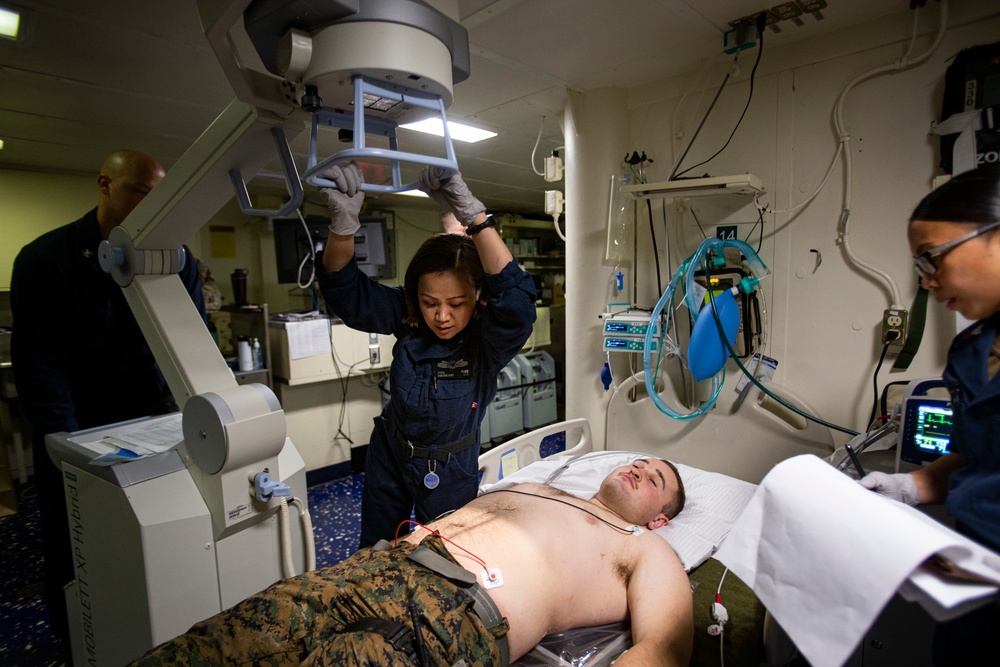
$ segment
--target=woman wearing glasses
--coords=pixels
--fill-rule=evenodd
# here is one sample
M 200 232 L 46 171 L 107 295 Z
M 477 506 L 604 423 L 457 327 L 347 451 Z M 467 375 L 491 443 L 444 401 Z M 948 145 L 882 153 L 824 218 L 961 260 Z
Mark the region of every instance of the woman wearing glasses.
M 988 548 L 1000 553 L 1000 380 L 997 376 L 1000 369 L 1000 168 L 986 166 L 960 174 L 925 197 L 915 209 L 908 227 L 908 238 L 922 286 L 939 302 L 975 323 L 953 339 L 942 379 L 951 393 L 954 421 L 951 439 L 953 452 L 914 473 L 889 475 L 874 472 L 861 480 L 862 485 L 911 505 L 947 503 L 947 510 L 956 521 L 958 530 Z M 1000 664 L 1000 645 L 993 634 L 1000 625 L 1000 606 L 995 602 L 971 614 L 938 626 L 935 638 L 935 664 L 957 665 Z

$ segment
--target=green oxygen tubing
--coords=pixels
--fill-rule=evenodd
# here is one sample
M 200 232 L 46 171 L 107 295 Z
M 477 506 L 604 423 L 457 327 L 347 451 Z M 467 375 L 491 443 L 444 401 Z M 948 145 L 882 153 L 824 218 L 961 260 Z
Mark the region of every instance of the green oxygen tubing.
M 672 418 L 683 421 L 696 419 L 713 408 L 725 380 L 724 355 L 721 368 L 711 375 L 711 395 L 708 401 L 689 413 L 679 413 L 665 403 L 656 390 L 656 371 L 659 367 L 659 357 L 666 341 L 667 322 L 674 310 L 674 297 L 678 285 L 684 281 L 685 302 L 693 320 L 697 317 L 704 304 L 705 288 L 695 285 L 694 274 L 703 261 L 707 265 L 724 263 L 724 249 L 729 247 L 738 249 L 755 275 L 742 280 L 737 288 L 745 293 L 753 290 L 757 283 L 770 273 L 755 251 L 745 242 L 733 239 L 726 240 L 711 238 L 704 240 L 693 254 L 685 260 L 671 278 L 666 289 L 654 307 L 645 333 L 643 349 L 643 360 L 644 378 L 647 392 L 659 410 Z M 654 368 L 651 362 L 654 335 L 659 332 L 657 362 Z M 663 319 L 663 327 L 656 326 L 666 306 L 668 315 Z M 715 331 L 716 345 L 719 345 L 718 338 L 726 339 Z M 688 359 L 682 356 L 682 363 L 688 363 Z M 736 314 L 738 325 L 738 310 Z

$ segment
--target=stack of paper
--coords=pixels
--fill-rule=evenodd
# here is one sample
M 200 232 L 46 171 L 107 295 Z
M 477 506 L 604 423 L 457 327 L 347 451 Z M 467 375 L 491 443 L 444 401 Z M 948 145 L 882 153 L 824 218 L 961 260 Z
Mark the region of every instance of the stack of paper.
M 982 604 L 1000 589 L 1000 557 L 915 509 L 872 493 L 815 456 L 799 456 L 780 463 L 766 476 L 734 528 L 715 555 L 751 588 L 814 667 L 842 665 L 898 588 L 910 601 L 917 601 L 938 620 L 946 620 Z M 949 578 L 924 563 L 936 555 L 951 565 L 955 574 L 970 574 L 992 583 L 978 583 Z

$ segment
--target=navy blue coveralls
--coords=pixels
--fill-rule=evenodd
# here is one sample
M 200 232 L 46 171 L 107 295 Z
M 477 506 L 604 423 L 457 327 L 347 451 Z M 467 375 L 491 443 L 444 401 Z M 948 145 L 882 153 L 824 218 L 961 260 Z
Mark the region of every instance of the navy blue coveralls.
M 946 506 L 950 515 L 956 519 L 958 531 L 989 548 L 1000 553 L 1000 373 L 989 380 L 987 364 L 1000 327 L 999 313 L 958 333 L 951 345 L 943 379 L 951 395 L 953 414 L 951 449 L 962 456 L 963 466 L 950 475 Z M 934 659 L 936 665 L 1000 665 L 1000 640 L 995 632 L 1000 628 L 1000 604 L 995 602 L 950 622 L 939 624 L 935 636 Z
M 95 208 L 77 221 L 51 231 L 23 247 L 14 262 L 11 285 L 13 371 L 20 404 L 32 428 L 34 476 L 37 485 L 45 560 L 46 596 L 53 632 L 64 638 L 68 632 L 62 587 L 74 578 L 61 473 L 49 459 L 43 442 L 47 433 L 82 430 L 178 409 L 120 287 L 98 265 L 97 252 L 101 237 Z M 180 276 L 196 307 L 205 318 L 204 300 L 193 253 L 185 246 L 188 258 Z
M 376 421 L 367 452 L 362 507 L 361 546 L 372 546 L 381 539 L 393 540 L 400 523 L 410 518 L 411 509 L 423 524 L 476 498 L 478 486 L 479 427 L 497 390 L 497 376 L 528 340 L 535 317 L 535 289 L 532 277 L 511 260 L 498 274 L 485 276 L 483 289 L 489 301 L 461 334 L 450 340 L 439 339 L 422 320 L 416 327 L 402 323 L 406 314 L 403 287 L 386 287 L 365 276 L 353 258 L 345 268 L 331 274 L 317 269 L 317 277 L 329 312 L 341 318 L 348 327 L 369 332 L 396 336 L 390 373 L 390 397 Z M 424 479 L 431 470 L 441 479 L 437 488 L 429 489 Z

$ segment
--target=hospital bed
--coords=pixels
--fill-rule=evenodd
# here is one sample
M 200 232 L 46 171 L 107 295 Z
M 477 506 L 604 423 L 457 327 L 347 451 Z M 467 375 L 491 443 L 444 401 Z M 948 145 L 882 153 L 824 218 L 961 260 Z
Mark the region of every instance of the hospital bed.
M 571 493 L 592 494 L 608 471 L 640 455 L 668 459 L 679 467 L 687 492 L 686 509 L 659 532 L 677 552 L 692 582 L 695 616 L 695 645 L 691 665 L 720 665 L 720 636 L 709 634 L 708 628 L 716 623 L 709 613 L 718 589 L 730 618 L 721 637 L 725 665 L 788 664 L 796 651 L 753 592 L 733 574 L 711 557 L 721 544 L 761 480 L 779 462 L 805 453 L 828 458 L 837 447 L 831 430 L 801 417 L 753 387 L 739 406 L 721 406 L 696 420 L 683 422 L 665 417 L 645 392 L 645 380 L 641 371 L 621 382 L 607 404 L 605 446 L 596 444 L 587 418 L 572 419 L 526 433 L 481 455 L 481 489 L 485 491 L 497 484 L 525 481 L 545 482 L 569 459 L 590 454 L 591 464 L 580 458 L 550 483 Z M 627 645 L 628 623 L 615 628 L 584 628 L 546 639 L 518 665 L 603 665 Z M 769 383 L 768 389 L 798 409 L 813 412 L 805 401 L 779 384 Z M 677 404 L 681 401 L 668 382 L 659 397 Z
M 694 601 L 696 634 L 692 665 L 717 665 L 722 647 L 727 665 L 783 664 L 790 655 L 783 647 L 783 638 L 767 617 L 763 606 L 747 586 L 711 557 L 757 488 L 752 483 L 675 461 L 685 485 L 687 500 L 684 511 L 656 532 L 671 544 L 689 574 Z M 649 454 L 644 451 L 595 451 L 589 420 L 578 418 L 537 429 L 486 452 L 480 458 L 482 492 L 521 482 L 547 483 L 575 495 L 588 498 L 595 493 L 601 481 L 612 469 Z M 548 637 L 515 665 L 521 667 L 549 665 L 600 667 L 607 664 L 630 645 L 628 622 L 593 628 L 581 628 Z M 721 635 L 709 633 L 709 627 L 717 624 L 709 612 L 718 592 L 730 616 Z M 656 449 L 654 444 L 641 449 Z
M 537 429 L 481 455 L 482 490 L 517 482 L 545 482 L 581 497 L 592 497 L 607 472 L 637 456 L 664 458 L 677 464 L 689 496 L 685 510 L 657 533 L 669 541 L 689 574 L 694 597 L 695 631 L 693 665 L 787 665 L 800 653 L 816 665 L 906 664 L 929 665 L 933 623 L 955 617 L 995 597 L 1000 581 L 1000 557 L 915 509 L 868 492 L 830 464 L 835 447 L 831 431 L 799 422 L 785 408 L 776 409 L 760 391 L 752 391 L 738 411 L 718 410 L 687 424 L 664 418 L 651 407 L 649 398 L 629 391 L 643 380 L 639 376 L 623 383 L 608 405 L 605 444 L 637 452 L 609 451 L 595 442 L 588 419 L 575 419 Z M 521 660 L 520 665 L 604 665 L 628 645 L 627 623 L 615 627 L 587 628 L 548 638 Z M 929 566 L 934 556 L 944 556 L 989 582 L 973 584 L 940 573 Z M 721 638 L 710 634 L 710 608 L 719 586 L 730 619 Z M 808 410 L 808 406 L 785 389 L 772 384 L 771 389 L 789 403 Z M 783 619 L 796 645 L 777 624 L 770 612 Z

